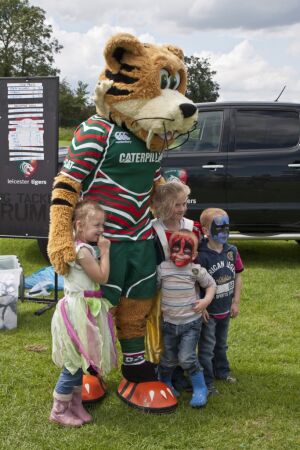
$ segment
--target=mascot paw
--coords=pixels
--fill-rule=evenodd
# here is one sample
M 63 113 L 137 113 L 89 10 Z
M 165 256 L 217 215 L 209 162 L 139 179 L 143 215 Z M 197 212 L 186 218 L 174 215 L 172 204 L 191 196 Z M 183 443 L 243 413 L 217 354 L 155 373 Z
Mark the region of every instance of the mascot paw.
M 56 272 L 61 275 L 66 275 L 68 272 L 69 268 L 68 264 L 64 261 L 64 258 L 62 254 L 58 252 L 51 254 L 49 254 L 49 257 L 50 261 L 54 268 L 55 272 Z
M 50 261 L 54 268 L 55 272 L 56 272 L 62 275 L 66 275 L 68 273 L 69 269 L 69 264 L 67 263 L 74 261 L 76 256 L 75 255 L 75 251 L 73 247 L 71 248 L 64 249 L 61 251 L 48 252 Z
M 174 412 L 178 404 L 177 400 L 170 388 L 165 384 L 159 381 L 153 381 L 137 383 L 131 382 L 123 379 L 120 384 L 117 391 L 118 396 L 128 405 L 134 408 L 136 408 L 149 413 L 157 413 L 161 414 Z
M 126 380 L 136 383 L 154 381 L 158 381 L 156 365 L 148 361 L 143 362 L 145 363 L 136 366 L 122 365 L 121 371 L 123 375 Z

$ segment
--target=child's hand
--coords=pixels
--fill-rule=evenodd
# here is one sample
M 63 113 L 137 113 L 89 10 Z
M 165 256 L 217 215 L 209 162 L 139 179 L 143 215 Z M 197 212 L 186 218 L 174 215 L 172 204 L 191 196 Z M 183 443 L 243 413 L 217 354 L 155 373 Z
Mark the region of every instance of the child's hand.
M 100 251 L 101 255 L 109 251 L 111 243 L 110 240 L 107 239 L 101 235 L 98 239 L 97 245 Z
M 198 300 L 194 302 L 192 310 L 198 313 L 203 313 L 204 309 L 205 311 L 206 306 L 207 306 L 203 300 Z
M 208 323 L 209 319 L 209 314 L 207 310 L 205 308 L 202 313 L 202 316 L 204 323 Z
M 237 303 L 233 302 L 231 306 L 230 317 L 233 318 L 237 317 L 237 316 L 239 312 L 239 305 Z

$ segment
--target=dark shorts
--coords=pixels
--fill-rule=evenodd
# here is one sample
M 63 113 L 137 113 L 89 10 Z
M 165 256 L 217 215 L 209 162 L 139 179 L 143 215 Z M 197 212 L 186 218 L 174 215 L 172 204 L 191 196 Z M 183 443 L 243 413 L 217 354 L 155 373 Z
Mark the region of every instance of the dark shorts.
M 105 297 L 114 305 L 118 304 L 119 300 L 121 296 L 134 299 L 144 299 L 154 297 L 156 290 L 156 258 L 153 239 L 133 242 L 112 242 L 110 250 L 110 273 L 108 283 L 101 286 Z

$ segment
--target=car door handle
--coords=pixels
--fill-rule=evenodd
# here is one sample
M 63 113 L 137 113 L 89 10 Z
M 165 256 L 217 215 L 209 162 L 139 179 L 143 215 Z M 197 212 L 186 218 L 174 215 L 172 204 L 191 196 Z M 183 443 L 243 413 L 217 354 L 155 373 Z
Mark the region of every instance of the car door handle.
M 288 167 L 296 168 L 300 168 L 300 163 L 296 163 L 292 164 L 288 164 Z
M 210 164 L 206 165 L 202 165 L 202 168 L 207 169 L 219 169 L 224 168 L 224 165 L 214 164 Z

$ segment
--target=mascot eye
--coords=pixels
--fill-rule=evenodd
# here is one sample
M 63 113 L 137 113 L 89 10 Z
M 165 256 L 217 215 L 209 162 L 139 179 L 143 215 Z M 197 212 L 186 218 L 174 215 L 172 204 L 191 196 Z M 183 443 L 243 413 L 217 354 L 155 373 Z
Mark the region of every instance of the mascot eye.
M 176 75 L 171 75 L 169 78 L 169 88 L 175 90 L 179 86 L 180 82 L 180 77 L 179 73 L 174 74 Z
M 167 70 L 165 69 L 161 69 L 160 72 L 160 85 L 161 89 L 165 89 L 169 87 L 169 74 Z

